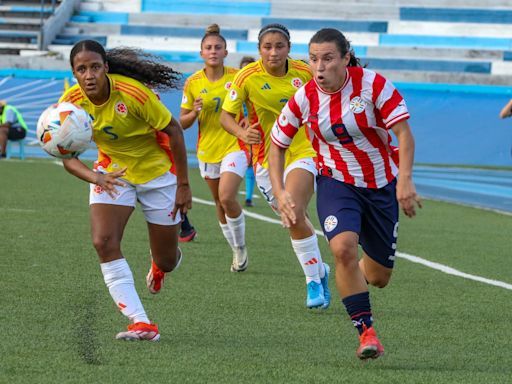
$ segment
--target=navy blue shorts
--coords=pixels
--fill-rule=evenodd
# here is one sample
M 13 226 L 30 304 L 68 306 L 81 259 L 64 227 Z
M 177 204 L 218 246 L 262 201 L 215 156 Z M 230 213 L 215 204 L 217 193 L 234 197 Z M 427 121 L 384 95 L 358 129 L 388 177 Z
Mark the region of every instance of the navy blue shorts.
M 388 268 L 393 268 L 395 257 L 399 215 L 399 208 L 396 196 L 396 179 L 384 187 L 379 189 L 362 188 L 347 184 L 326 176 L 317 176 L 317 209 L 320 222 L 324 233 L 328 240 L 345 231 L 351 231 L 359 234 L 359 243 L 367 255 L 380 264 Z

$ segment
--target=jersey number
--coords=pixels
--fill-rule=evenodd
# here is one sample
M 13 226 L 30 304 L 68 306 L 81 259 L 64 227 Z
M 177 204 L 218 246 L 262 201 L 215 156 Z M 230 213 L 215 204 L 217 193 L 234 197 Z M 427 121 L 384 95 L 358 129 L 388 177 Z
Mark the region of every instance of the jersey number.
M 353 142 L 352 138 L 348 133 L 344 124 L 340 123 L 336 124 L 332 124 L 331 129 L 333 133 L 338 139 L 341 144 L 348 144 Z
M 107 126 L 107 127 L 102 128 L 102 130 L 105 134 L 109 135 L 111 140 L 115 140 L 118 139 L 118 135 L 111 131 L 115 128 L 111 126 Z
M 221 102 L 221 98 L 219 97 L 214 97 L 213 100 L 216 101 L 216 105 L 215 112 L 219 112 L 218 111 L 220 107 Z

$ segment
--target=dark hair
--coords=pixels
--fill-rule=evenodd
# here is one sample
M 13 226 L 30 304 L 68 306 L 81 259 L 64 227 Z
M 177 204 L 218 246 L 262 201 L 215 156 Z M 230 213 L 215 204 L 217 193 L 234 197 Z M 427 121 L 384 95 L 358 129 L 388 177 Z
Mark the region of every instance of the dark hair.
M 258 35 L 258 48 L 259 46 L 262 38 L 266 33 L 273 32 L 281 33 L 287 39 L 288 43 L 289 46 L 290 44 L 290 34 L 288 30 L 284 25 L 276 23 L 272 23 L 267 25 L 262 28 L 261 29 Z
M 240 62 L 239 67 L 241 68 L 246 65 L 252 63 L 256 61 L 252 56 L 243 56 Z
M 73 69 L 75 56 L 80 52 L 85 51 L 89 51 L 97 53 L 101 56 L 104 62 L 108 63 L 109 69 L 109 73 L 120 74 L 137 80 L 149 87 L 156 90 L 163 90 L 171 88 L 180 89 L 181 73 L 174 70 L 170 67 L 161 63 L 161 57 L 147 53 L 140 49 L 135 48 L 121 47 L 116 48 L 105 51 L 101 44 L 93 40 L 82 40 L 75 44 L 72 49 L 70 55 L 70 64 Z
M 227 44 L 226 40 L 220 33 L 220 29 L 219 25 L 214 23 L 207 27 L 205 34 L 202 39 L 201 42 L 201 48 L 204 41 L 207 37 L 214 36 L 219 37 L 224 43 L 226 48 Z
M 325 28 L 316 32 L 311 39 L 309 43 L 309 46 L 314 43 L 317 44 L 329 42 L 334 42 L 336 45 L 342 57 L 346 55 L 348 51 L 350 54 L 350 60 L 348 66 L 356 67 L 360 67 L 362 66 L 359 59 L 355 56 L 354 52 L 351 47 L 350 43 L 342 33 L 336 29 L 330 28 Z

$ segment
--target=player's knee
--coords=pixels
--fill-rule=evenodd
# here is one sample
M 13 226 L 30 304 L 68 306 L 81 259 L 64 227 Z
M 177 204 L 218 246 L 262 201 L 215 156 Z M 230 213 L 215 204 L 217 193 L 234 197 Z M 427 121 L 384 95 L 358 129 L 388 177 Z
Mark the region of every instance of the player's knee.
M 119 251 L 120 247 L 119 241 L 110 236 L 100 235 L 96 235 L 98 236 L 93 236 L 92 242 L 95 249 L 100 257 L 106 257 L 111 254 L 115 252 Z
M 357 247 L 355 248 L 349 244 L 344 243 L 337 246 L 333 253 L 335 258 L 336 264 L 346 267 L 354 265 L 358 265 L 357 256 Z
M 387 286 L 389 282 L 389 277 L 376 277 L 378 278 L 369 279 L 368 282 L 369 284 L 378 288 L 383 288 Z

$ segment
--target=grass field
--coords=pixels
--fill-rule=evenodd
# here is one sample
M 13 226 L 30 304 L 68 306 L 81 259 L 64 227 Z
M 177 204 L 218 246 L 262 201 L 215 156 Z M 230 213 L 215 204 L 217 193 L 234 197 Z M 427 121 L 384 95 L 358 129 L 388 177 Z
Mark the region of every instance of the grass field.
M 161 295 L 150 295 L 144 287 L 144 278 L 149 266 L 147 233 L 142 215 L 137 211 L 129 222 L 122 248 L 132 269 L 141 298 L 151 319 L 159 324 L 162 337 L 160 343 L 128 343 L 114 340 L 115 334 L 125 328 L 126 320 L 116 309 L 103 282 L 96 256 L 90 241 L 87 203 L 88 187 L 51 161 L 2 161 L 0 165 L 0 252 L 1 274 L 0 318 L 4 335 L 0 344 L 0 383 L 405 383 L 512 383 L 512 331 L 510 325 L 512 291 L 449 275 L 399 258 L 391 284 L 383 290 L 371 289 L 375 324 L 386 350 L 384 358 L 364 363 L 356 359 L 357 335 L 337 296 L 329 310 L 322 312 L 305 310 L 305 289 L 302 272 L 291 249 L 288 236 L 280 226 L 247 217 L 247 230 L 250 264 L 248 272 L 236 274 L 229 273 L 230 252 L 222 237 L 211 206 L 196 203 L 190 216 L 199 233 L 197 240 L 183 246 L 185 258 L 181 268 L 169 276 Z M 400 251 L 450 266 L 467 273 L 512 283 L 511 252 L 512 216 L 426 200 L 416 219 L 402 219 L 398 247 Z M 207 188 L 195 169 L 191 173 L 194 197 L 210 200 Z M 251 212 L 275 218 L 260 198 Z M 333 265 L 324 240 L 320 239 L 324 260 Z

